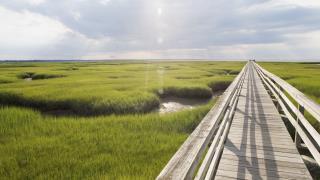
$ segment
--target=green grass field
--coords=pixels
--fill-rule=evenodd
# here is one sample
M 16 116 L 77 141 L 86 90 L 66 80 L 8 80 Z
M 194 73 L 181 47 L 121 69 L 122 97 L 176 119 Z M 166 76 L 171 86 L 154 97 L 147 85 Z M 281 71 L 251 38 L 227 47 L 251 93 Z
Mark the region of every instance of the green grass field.
M 44 117 L 38 112 L 27 109 L 2 107 L 0 110 L 0 117 L 1 121 L 0 130 L 0 177 L 10 179 L 101 179 L 152 179 L 156 176 L 182 143 L 188 135 L 196 126 L 209 109 L 211 105 L 206 105 L 190 111 L 184 111 L 160 116 L 155 113 L 144 115 L 122 115 L 80 118 L 62 117 L 58 118 L 50 117 Z
M 191 62 L 187 63 L 179 62 L 159 62 L 155 63 L 137 62 L 116 62 L 112 62 L 70 63 L 72 62 L 58 63 L 4 63 L 0 64 L 0 81 L 1 85 L 0 92 L 0 104 L 24 106 L 36 108 L 42 111 L 50 111 L 63 109 L 79 115 L 120 114 L 149 112 L 158 107 L 160 96 L 175 96 L 184 97 L 207 98 L 211 97 L 212 91 L 224 90 L 240 70 L 244 63 L 234 62 L 225 63 L 213 62 Z M 25 80 L 25 78 L 32 78 L 32 81 Z
M 176 96 L 188 98 L 207 98 L 211 96 L 212 92 L 224 89 L 241 69 L 244 62 L 156 62 L 150 63 L 138 62 L 102 62 L 26 63 L 0 63 L 0 136 L 0 177 L 6 179 L 153 179 L 161 170 L 185 139 L 189 135 L 212 106 L 215 100 L 211 100 L 208 104 L 189 110 L 161 115 L 152 111 L 158 107 L 162 96 Z M 46 113 L 61 110 L 69 112 L 68 116 L 54 116 Z M 33 78 L 31 81 L 24 78 Z

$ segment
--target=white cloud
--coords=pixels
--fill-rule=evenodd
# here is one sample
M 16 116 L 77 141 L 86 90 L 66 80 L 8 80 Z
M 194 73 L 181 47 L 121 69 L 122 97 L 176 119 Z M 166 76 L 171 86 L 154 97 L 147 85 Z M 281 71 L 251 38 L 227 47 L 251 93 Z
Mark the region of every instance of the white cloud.
M 88 38 L 78 32 L 72 30 L 67 27 L 58 20 L 25 10 L 18 12 L 7 9 L 0 6 L 0 20 L 1 24 L 0 33 L 0 58 L 3 59 L 67 59 L 69 58 L 76 59 L 87 53 L 87 51 L 95 51 L 100 49 L 111 40 L 107 37 L 97 40 Z
M 56 20 L 25 10 L 21 12 L 12 11 L 7 9 L 0 6 L 0 20 L 1 24 L 0 33 L 0 44 L 9 48 L 38 47 L 54 43 L 60 40 L 62 36 L 66 33 L 71 32 L 71 30 L 65 27 L 63 24 Z
M 111 1 L 109 0 L 100 0 L 100 2 L 102 5 L 106 5 Z
M 45 2 L 45 0 L 27 0 L 25 1 L 31 5 L 39 5 Z
M 299 6 L 310 7 L 320 7 L 320 1 L 318 0 L 306 0 L 308 1 L 304 0 L 272 0 L 271 2 L 275 4 L 284 5 L 288 4 L 293 5 Z

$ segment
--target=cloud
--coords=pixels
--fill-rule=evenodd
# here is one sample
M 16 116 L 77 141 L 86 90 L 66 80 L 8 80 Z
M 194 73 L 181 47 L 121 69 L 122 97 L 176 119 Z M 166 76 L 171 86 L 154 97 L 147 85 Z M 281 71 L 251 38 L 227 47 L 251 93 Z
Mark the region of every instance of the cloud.
M 66 59 L 70 58 L 75 59 L 136 58 L 180 58 L 235 59 L 240 58 L 245 59 L 253 57 L 267 59 L 296 59 L 303 58 L 316 59 L 320 57 L 319 45 L 319 38 L 320 26 L 320 4 L 318 0 L 311 0 L 307 2 L 300 0 L 232 0 L 228 2 L 221 0 L 177 0 L 173 1 L 167 0 L 62 0 L 53 1 L 39 0 L 18 0 L 0 1 L 0 19 L 8 27 L 15 28 L 0 31 L 0 37 L 4 37 L 1 44 L 10 44 L 0 49 L 0 58 L 7 58 L 9 53 L 13 56 L 50 59 L 55 58 Z M 17 38 L 16 34 L 22 34 L 21 38 Z
M 0 36 L 0 50 L 1 54 L 11 54 L 28 53 L 26 54 L 34 53 L 41 47 L 50 45 L 59 42 L 66 33 L 71 32 L 71 30 L 65 27 L 63 24 L 56 20 L 25 10 L 18 12 L 6 9 L 0 6 L 0 17 L 1 21 Z

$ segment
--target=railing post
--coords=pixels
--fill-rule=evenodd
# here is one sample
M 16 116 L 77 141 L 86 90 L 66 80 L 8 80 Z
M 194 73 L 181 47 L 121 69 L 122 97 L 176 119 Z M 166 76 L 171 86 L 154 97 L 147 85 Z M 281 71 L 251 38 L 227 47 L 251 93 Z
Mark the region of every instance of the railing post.
M 277 99 L 277 106 L 276 106 L 278 111 L 280 112 L 280 104 Z M 281 87 L 278 83 L 277 85 L 279 90 L 281 90 Z M 277 94 L 280 98 L 280 93 L 281 92 L 277 91 Z
M 298 133 L 296 129 L 295 131 L 295 143 L 297 148 L 300 148 L 301 146 L 301 138 Z M 304 107 L 299 104 L 298 105 L 298 110 L 302 113 L 300 114 L 304 115 Z M 297 115 L 296 121 L 297 119 L 297 123 L 299 126 L 299 119 Z

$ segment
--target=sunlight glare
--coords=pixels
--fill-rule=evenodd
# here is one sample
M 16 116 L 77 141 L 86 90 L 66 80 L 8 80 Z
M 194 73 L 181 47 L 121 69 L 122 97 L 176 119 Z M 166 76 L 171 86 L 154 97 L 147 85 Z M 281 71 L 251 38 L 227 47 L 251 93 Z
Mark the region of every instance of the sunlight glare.
M 158 16 L 161 16 L 163 12 L 162 10 L 163 9 L 159 7 L 157 10 Z

